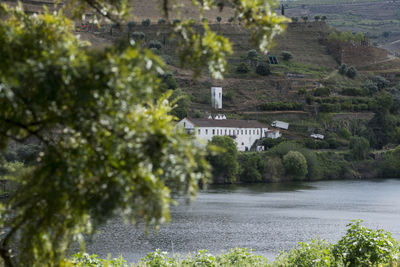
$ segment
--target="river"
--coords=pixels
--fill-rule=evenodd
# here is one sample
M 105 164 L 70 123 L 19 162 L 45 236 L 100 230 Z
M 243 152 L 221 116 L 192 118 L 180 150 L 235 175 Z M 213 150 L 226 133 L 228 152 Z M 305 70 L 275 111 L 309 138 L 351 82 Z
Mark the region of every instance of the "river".
M 347 224 L 354 219 L 363 219 L 365 225 L 372 228 L 382 228 L 391 232 L 396 239 L 400 241 L 400 180 L 389 179 L 374 181 L 331 181 L 271 184 L 213 186 L 199 193 L 195 201 L 188 205 L 181 201 L 180 205 L 172 208 L 171 215 L 172 220 L 168 225 L 164 225 L 158 233 L 151 232 L 146 236 L 142 228 L 124 224 L 120 219 L 113 219 L 100 228 L 101 232 L 97 234 L 86 244 L 87 252 L 106 257 L 110 254 L 114 257 L 121 255 L 129 262 L 136 262 L 148 253 L 158 248 L 177 254 L 185 254 L 201 249 L 208 249 L 214 253 L 220 253 L 234 247 L 243 247 L 252 248 L 255 254 L 263 255 L 269 258 L 276 256 L 279 250 L 287 250 L 293 247 L 299 242 L 315 237 L 335 242 L 345 233 Z

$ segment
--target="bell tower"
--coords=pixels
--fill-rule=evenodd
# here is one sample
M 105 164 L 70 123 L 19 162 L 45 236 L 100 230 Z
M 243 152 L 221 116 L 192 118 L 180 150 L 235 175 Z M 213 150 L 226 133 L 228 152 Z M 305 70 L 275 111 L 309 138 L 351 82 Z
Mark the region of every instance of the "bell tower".
M 211 87 L 211 104 L 213 109 L 222 109 L 222 87 Z

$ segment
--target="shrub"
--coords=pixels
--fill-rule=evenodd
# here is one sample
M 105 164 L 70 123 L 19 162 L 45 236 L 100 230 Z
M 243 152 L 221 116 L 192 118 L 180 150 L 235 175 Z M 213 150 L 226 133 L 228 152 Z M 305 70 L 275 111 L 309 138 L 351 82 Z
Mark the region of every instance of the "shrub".
M 151 22 L 152 21 L 148 18 L 144 20 L 143 19 L 141 23 L 142 25 L 143 26 L 150 26 Z
M 321 19 L 322 21 L 326 21 L 327 17 L 326 16 L 322 16 Z
M 337 261 L 342 263 L 345 266 L 377 266 L 386 265 L 398 260 L 398 242 L 393 238 L 389 232 L 384 231 L 381 229 L 374 231 L 361 225 L 362 220 L 356 220 L 346 226 L 350 227 L 347 231 L 345 236 L 341 238 L 333 248 L 333 253 Z
M 177 90 L 174 90 L 170 98 L 170 102 L 176 101 L 176 103 L 174 107 L 170 113 L 180 119 L 187 117 L 189 111 L 190 103 L 190 99 L 188 95 L 180 89 L 175 89 Z
M 303 154 L 297 151 L 289 151 L 283 158 L 283 166 L 284 164 L 286 174 L 292 176 L 296 179 L 303 180 L 308 173 L 307 162 Z
M 134 21 L 129 21 L 127 25 L 130 32 L 136 25 L 136 22 Z
M 303 16 L 302 18 L 304 22 L 307 22 L 308 20 L 308 16 Z
M 243 182 L 258 182 L 262 180 L 262 173 L 265 171 L 266 167 L 266 163 L 263 158 L 262 158 L 260 153 L 240 153 L 238 159 L 240 167 L 240 181 Z
M 339 136 L 347 140 L 349 140 L 350 139 L 352 135 L 350 131 L 346 128 L 342 127 L 339 132 Z
M 177 83 L 172 73 L 168 72 L 167 72 L 160 76 L 161 78 L 161 87 L 164 87 L 164 89 L 173 89 L 173 90 L 177 88 Z
M 381 76 L 375 76 L 372 80 L 376 85 L 379 91 L 380 90 L 381 90 L 389 86 L 390 82 L 388 80 Z
M 357 75 L 357 71 L 355 67 L 351 66 L 350 69 L 349 67 L 346 73 L 346 77 L 347 76 L 352 79 Z
M 343 88 L 341 93 L 342 95 L 353 96 L 362 96 L 366 93 L 360 88 L 351 87 L 349 88 Z
M 280 137 L 276 139 L 268 138 L 266 138 L 262 139 L 262 144 L 266 150 L 271 148 L 283 142 L 287 141 L 287 139 L 282 137 Z
M 244 74 L 249 72 L 250 70 L 247 64 L 243 62 L 242 62 L 237 66 L 236 70 L 238 73 L 242 73 Z
M 158 25 L 162 25 L 166 24 L 166 20 L 162 18 L 160 19 L 159 19 L 157 23 Z
M 320 20 L 320 16 L 315 16 L 314 19 L 315 21 L 319 21 Z
M 145 38 L 145 34 L 142 32 L 133 32 L 132 34 L 132 38 L 137 41 L 144 40 Z
M 368 90 L 369 94 L 373 95 L 374 94 L 379 91 L 379 89 L 377 85 L 377 84 L 370 80 L 367 80 L 364 84 L 364 88 L 366 88 Z
M 297 246 L 286 253 L 286 252 L 281 253 L 275 261 L 273 266 L 287 266 L 310 267 L 308 266 L 322 267 L 335 266 L 335 259 L 331 252 L 332 245 L 323 240 L 314 239 L 310 243 L 306 243 L 300 242 Z
M 328 112 L 326 113 L 333 112 L 340 112 L 341 110 L 341 105 L 339 104 L 334 104 L 322 103 L 319 107 L 319 111 L 322 112 Z
M 329 96 L 331 92 L 331 90 L 327 87 L 321 87 L 316 89 L 315 89 L 314 93 L 313 91 L 314 96 Z
M 230 17 L 228 20 L 229 23 L 232 23 L 234 21 L 234 17 Z
M 353 159 L 360 160 L 365 159 L 368 155 L 368 153 L 370 149 L 370 145 L 369 141 L 365 138 L 363 137 L 355 136 L 350 139 L 349 147 L 350 149 L 350 153 Z
M 345 75 L 347 73 L 348 69 L 347 65 L 343 63 L 339 66 L 338 70 L 340 74 Z
M 225 136 L 213 136 L 212 140 L 208 143 L 214 146 L 218 147 L 222 150 L 217 154 L 211 152 L 209 147 L 209 155 L 206 157 L 212 167 L 213 178 L 215 183 L 231 183 L 236 181 L 237 175 L 239 170 L 238 159 L 237 161 L 238 154 L 236 145 L 232 138 Z
M 259 106 L 260 109 L 266 111 L 286 110 L 302 110 L 304 109 L 304 105 L 303 103 L 295 102 L 268 102 Z
M 149 43 L 148 47 L 151 49 L 152 48 L 154 48 L 158 50 L 162 48 L 162 46 L 161 42 L 160 42 L 157 40 L 151 40 Z
M 254 49 L 250 49 L 252 50 L 249 50 L 247 54 L 247 58 L 251 60 L 256 60 L 258 56 L 258 54 L 256 50 Z
M 297 23 L 298 21 L 298 17 L 293 17 L 291 18 L 292 22 Z
M 216 19 L 218 23 L 220 23 L 222 19 L 220 16 L 217 16 Z
M 290 52 L 286 51 L 282 51 L 281 55 L 282 55 L 283 60 L 287 61 L 293 58 L 293 56 Z
M 266 62 L 262 62 L 258 64 L 256 68 L 256 73 L 263 76 L 266 76 L 270 74 L 270 68 L 269 64 L 265 63 Z
M 174 19 L 173 21 L 173 25 L 175 25 L 181 23 L 181 20 L 179 19 Z

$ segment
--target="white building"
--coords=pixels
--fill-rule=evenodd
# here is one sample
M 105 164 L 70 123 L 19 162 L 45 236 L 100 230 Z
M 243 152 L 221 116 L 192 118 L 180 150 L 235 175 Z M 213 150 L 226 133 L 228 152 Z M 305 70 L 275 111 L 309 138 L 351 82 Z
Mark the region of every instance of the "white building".
M 267 133 L 267 138 L 269 138 L 276 139 L 281 137 L 282 136 L 279 130 L 268 130 Z
M 289 123 L 284 122 L 280 121 L 275 121 L 270 125 L 273 127 L 281 128 L 282 129 L 286 129 L 286 131 L 289 127 Z
M 211 87 L 211 102 L 212 108 L 217 109 L 222 109 L 222 87 Z
M 319 139 L 323 140 L 324 139 L 324 135 L 320 134 L 311 134 L 310 137 L 315 139 Z
M 235 142 L 239 151 L 249 151 L 256 140 L 267 137 L 268 129 L 266 125 L 257 121 L 249 120 L 238 120 L 216 119 L 183 118 L 177 125 L 177 127 L 183 127 L 187 133 L 195 134 L 198 138 L 209 142 L 214 136 L 230 136 Z

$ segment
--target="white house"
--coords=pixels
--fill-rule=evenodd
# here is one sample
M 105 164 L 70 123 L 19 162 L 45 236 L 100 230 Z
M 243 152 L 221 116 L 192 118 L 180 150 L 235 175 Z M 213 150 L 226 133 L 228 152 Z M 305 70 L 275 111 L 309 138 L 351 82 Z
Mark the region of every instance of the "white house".
M 249 151 L 256 140 L 267 137 L 268 129 L 266 125 L 257 121 L 251 120 L 236 120 L 220 119 L 225 115 L 219 115 L 219 119 L 187 118 L 182 119 L 181 121 L 177 123 L 176 127 L 183 127 L 187 133 L 193 134 L 200 139 L 208 141 L 212 139 L 215 136 L 230 136 L 235 142 L 239 151 Z
M 276 121 L 272 122 L 271 126 L 274 127 L 280 128 L 282 129 L 286 129 L 286 131 L 289 127 L 289 123 L 284 122 L 280 121 Z
M 267 138 L 277 139 L 278 138 L 282 136 L 279 130 L 268 130 L 267 133 Z
M 324 139 L 324 135 L 320 134 L 312 134 L 309 136 L 315 139 L 319 139 L 323 140 Z

